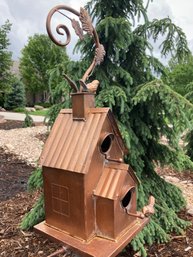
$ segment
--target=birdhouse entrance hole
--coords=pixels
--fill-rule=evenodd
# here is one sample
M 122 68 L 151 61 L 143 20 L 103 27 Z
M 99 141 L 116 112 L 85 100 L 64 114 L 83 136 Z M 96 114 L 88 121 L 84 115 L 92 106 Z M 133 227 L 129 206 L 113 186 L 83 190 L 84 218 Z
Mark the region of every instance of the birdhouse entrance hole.
M 107 134 L 106 134 L 102 140 L 100 147 L 101 152 L 104 154 L 108 152 L 111 148 L 113 139 L 114 139 L 114 135 L 111 133 Z
M 133 188 L 130 188 L 124 195 L 124 196 L 121 201 L 121 205 L 123 208 L 127 208 L 128 209 L 129 208 L 133 193 L 135 190 L 134 186 Z

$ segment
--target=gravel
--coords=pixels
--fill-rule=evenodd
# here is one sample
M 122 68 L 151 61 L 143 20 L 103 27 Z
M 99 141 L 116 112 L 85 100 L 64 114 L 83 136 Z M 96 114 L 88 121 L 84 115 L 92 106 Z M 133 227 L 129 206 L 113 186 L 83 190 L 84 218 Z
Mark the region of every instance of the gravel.
M 41 153 L 44 143 L 37 138 L 35 137 L 41 134 L 45 134 L 47 131 L 47 127 L 45 126 L 37 126 L 35 127 L 23 128 L 7 130 L 0 130 L 0 147 L 1 147 L 6 150 L 4 151 L 7 152 L 12 153 L 16 155 L 21 159 L 34 166 L 37 166 L 37 162 Z

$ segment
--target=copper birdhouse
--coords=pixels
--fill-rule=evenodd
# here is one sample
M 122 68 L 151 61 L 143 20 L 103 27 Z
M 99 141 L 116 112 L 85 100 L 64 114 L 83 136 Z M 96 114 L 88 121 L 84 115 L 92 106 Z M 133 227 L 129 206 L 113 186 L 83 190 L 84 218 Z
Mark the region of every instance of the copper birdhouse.
M 40 160 L 43 170 L 45 209 L 45 221 L 34 227 L 39 231 L 55 240 L 68 246 L 82 256 L 97 257 L 105 257 L 116 256 L 149 221 L 149 214 L 153 213 L 154 198 L 150 196 L 149 205 L 143 208 L 143 212 L 137 212 L 136 201 L 136 189 L 138 184 L 138 180 L 130 165 L 124 163 L 123 159 L 127 151 L 125 147 L 115 119 L 112 112 L 109 108 L 95 108 L 95 102 L 94 100 L 97 82 L 86 84 L 89 73 L 93 70 L 95 66 L 101 62 L 105 53 L 104 49 L 99 42 L 96 32 L 90 22 L 90 18 L 85 10 L 81 8 L 80 13 L 71 8 L 61 5 L 52 9 L 48 16 L 47 23 L 48 32 L 54 42 L 58 43 L 53 36 L 50 29 L 49 24 L 53 14 L 58 11 L 65 10 L 69 11 L 78 16 L 82 24 L 82 29 L 79 22 L 73 19 L 72 24 L 80 38 L 83 37 L 83 31 L 85 31 L 94 37 L 96 48 L 95 56 L 93 61 L 81 80 L 79 88 L 66 74 L 65 77 L 75 92 L 71 95 L 72 99 L 72 109 L 67 109 L 61 110 L 53 126 L 41 155 Z M 64 29 L 64 24 L 59 26 Z

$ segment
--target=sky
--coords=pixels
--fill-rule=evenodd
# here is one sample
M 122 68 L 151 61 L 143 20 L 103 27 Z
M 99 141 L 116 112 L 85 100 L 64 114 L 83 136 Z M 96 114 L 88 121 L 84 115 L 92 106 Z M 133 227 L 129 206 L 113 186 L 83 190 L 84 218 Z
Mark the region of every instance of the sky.
M 16 60 L 21 56 L 20 52 L 23 47 L 27 44 L 29 36 L 32 36 L 36 33 L 40 34 L 42 33 L 46 33 L 45 23 L 47 15 L 51 8 L 59 4 L 63 4 L 68 5 L 72 7 L 77 10 L 87 2 L 86 0 L 0 0 L 0 26 L 5 23 L 8 18 L 12 25 L 12 29 L 9 35 L 10 43 L 10 49 L 13 53 L 13 59 Z M 193 35 L 192 31 L 193 23 L 193 1 L 189 0 L 154 0 L 150 5 L 148 11 L 148 15 L 150 19 L 159 18 L 170 17 L 174 23 L 182 28 L 185 33 L 187 37 L 190 49 L 193 51 Z M 75 44 L 77 37 L 73 34 L 71 44 L 67 47 L 67 51 L 74 60 L 78 57 L 72 54 L 72 50 Z M 158 58 L 160 55 L 158 47 L 155 47 L 155 54 Z M 59 23 L 61 23 L 63 19 L 59 19 Z

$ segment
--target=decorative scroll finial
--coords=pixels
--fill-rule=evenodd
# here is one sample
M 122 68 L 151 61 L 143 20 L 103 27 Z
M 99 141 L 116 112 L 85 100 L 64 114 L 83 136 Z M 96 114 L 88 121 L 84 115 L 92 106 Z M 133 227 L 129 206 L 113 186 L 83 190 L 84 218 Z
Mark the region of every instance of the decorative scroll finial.
M 95 53 L 93 61 L 85 72 L 83 76 L 79 81 L 80 85 L 80 90 L 77 86 L 65 73 L 65 78 L 74 91 L 78 92 L 79 91 L 96 92 L 97 87 L 99 82 L 95 80 L 87 85 L 86 82 L 90 75 L 93 71 L 96 65 L 100 65 L 100 63 L 104 60 L 105 52 L 103 45 L 99 41 L 98 35 L 94 27 L 93 27 L 91 19 L 88 13 L 84 8 L 80 8 L 80 12 L 79 12 L 68 6 L 64 5 L 59 5 L 51 9 L 47 17 L 46 26 L 48 34 L 52 41 L 56 44 L 60 46 L 65 46 L 69 44 L 71 39 L 71 35 L 69 30 L 65 24 L 59 24 L 56 28 L 56 32 L 60 35 L 64 35 L 64 31 L 66 34 L 66 42 L 62 43 L 62 42 L 57 40 L 52 33 L 51 28 L 51 19 L 55 13 L 59 13 L 64 16 L 70 20 L 73 28 L 77 36 L 82 40 L 84 39 L 84 32 L 93 37 L 95 45 Z M 71 18 L 62 12 L 64 10 L 70 12 L 79 17 L 79 21 Z

